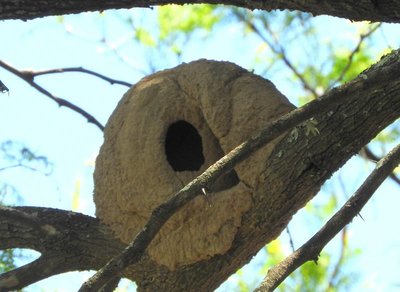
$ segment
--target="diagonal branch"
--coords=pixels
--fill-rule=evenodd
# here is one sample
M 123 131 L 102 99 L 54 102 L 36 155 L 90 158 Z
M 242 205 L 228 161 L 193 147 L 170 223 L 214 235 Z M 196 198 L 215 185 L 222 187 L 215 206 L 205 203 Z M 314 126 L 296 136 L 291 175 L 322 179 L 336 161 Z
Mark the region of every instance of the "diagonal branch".
M 132 84 L 124 81 L 114 79 L 94 71 L 80 67 L 69 67 L 65 68 L 60 68 L 45 70 L 36 71 L 28 70 L 19 71 L 27 76 L 31 76 L 32 79 L 37 76 L 49 74 L 53 74 L 69 72 L 78 72 L 87 74 L 98 77 L 99 78 L 108 82 L 112 85 L 117 84 L 121 85 L 126 86 L 129 88 L 133 85 Z
M 377 163 L 381 158 L 379 157 L 375 154 L 372 151 L 368 146 L 366 146 L 360 151 L 360 155 L 375 163 Z M 400 185 L 400 178 L 394 173 L 396 172 L 392 172 L 389 176 L 393 181 L 399 185 Z
M 400 145 L 398 145 L 385 157 L 378 162 L 374 171 L 368 177 L 361 186 L 354 194 L 330 220 L 307 242 L 292 254 L 276 266 L 269 270 L 266 277 L 261 284 L 255 291 L 259 292 L 264 291 L 273 291 L 291 273 L 307 261 L 313 261 L 317 262 L 320 253 L 325 245 L 359 214 L 361 210 L 381 184 L 400 163 Z
M 64 261 L 64 254 L 59 253 L 55 253 L 52 255 L 47 255 L 41 256 L 37 259 L 23 266 L 2 274 L 0 276 L 0 291 L 9 291 L 7 287 L 14 287 L 11 289 L 21 289 L 27 286 L 57 274 L 74 269 L 76 264 L 69 259 Z M 104 292 L 113 291 L 118 285 L 120 278 L 114 278 L 105 289 L 99 292 Z M 8 290 L 3 290 L 4 287 Z
M 329 277 L 329 281 L 327 287 L 324 291 L 330 291 L 334 289 L 335 287 L 335 282 L 338 276 L 341 271 L 342 265 L 345 259 L 345 254 L 347 246 L 347 235 L 348 231 L 347 230 L 347 226 L 345 226 L 341 231 L 341 238 L 339 256 L 331 274 Z
M 328 111 L 334 106 L 344 101 L 348 101 L 355 96 L 358 91 L 374 87 L 376 83 L 384 80 L 388 81 L 388 76 L 395 78 L 400 72 L 400 67 L 391 65 L 385 66 L 393 61 L 397 55 L 395 51 L 394 56 L 390 55 L 375 66 L 380 68 L 379 73 L 372 67 L 363 73 L 357 78 L 341 87 L 333 89 L 324 96 L 316 99 L 302 107 L 294 110 L 277 120 L 270 123 L 258 134 L 241 144 L 211 166 L 203 173 L 174 195 L 170 200 L 156 208 L 153 212 L 144 228 L 135 238 L 127 248 L 120 254 L 112 259 L 82 286 L 79 291 L 97 291 L 113 277 L 120 274 L 126 267 L 139 261 L 147 247 L 166 221 L 178 210 L 201 193 L 201 189 L 215 182 L 218 177 L 232 169 L 238 163 L 248 157 L 252 153 L 291 128 L 303 122 L 317 114 L 321 114 Z
M 286 53 L 285 49 L 279 44 L 278 40 L 274 37 L 275 34 L 270 28 L 266 22 L 264 22 L 264 26 L 268 32 L 274 39 L 275 45 L 266 37 L 263 34 L 257 26 L 252 22 L 241 12 L 237 10 L 233 10 L 233 14 L 246 24 L 276 55 L 281 58 L 284 63 L 300 81 L 304 89 L 308 91 L 312 94 L 314 98 L 317 98 L 319 95 L 313 87 L 309 83 L 304 77 L 304 75 L 300 73 L 292 63 Z
M 95 118 L 87 112 L 81 108 L 70 102 L 62 98 L 60 98 L 54 95 L 35 82 L 33 76 L 17 69 L 4 62 L 0 60 L 0 66 L 10 72 L 17 76 L 29 84 L 34 88 L 54 101 L 60 106 L 64 106 L 76 112 L 86 118 L 89 123 L 92 123 L 98 127 L 102 131 L 104 130 L 104 126 Z
M 0 275 L 0 291 L 9 291 L 7 287 L 13 287 L 13 289 L 20 289 L 34 283 L 47 278 L 56 274 L 59 269 L 60 271 L 60 259 L 56 257 L 50 258 L 40 256 L 39 258 L 30 263 L 23 266 Z
M 365 39 L 372 35 L 372 34 L 383 24 L 379 23 L 373 27 L 363 34 L 361 34 L 358 42 L 356 46 L 351 52 L 348 58 L 348 61 L 338 77 L 334 80 L 331 82 L 331 86 L 328 88 L 331 88 L 337 84 L 343 81 L 343 78 L 350 68 L 353 62 L 355 56 L 360 50 L 363 43 Z

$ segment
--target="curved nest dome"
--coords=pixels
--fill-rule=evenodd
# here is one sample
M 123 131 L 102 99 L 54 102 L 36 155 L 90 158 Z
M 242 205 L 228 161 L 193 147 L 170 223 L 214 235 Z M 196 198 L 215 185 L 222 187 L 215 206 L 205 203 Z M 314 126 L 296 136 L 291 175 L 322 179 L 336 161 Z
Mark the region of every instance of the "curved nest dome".
M 270 121 L 293 109 L 287 99 L 268 81 L 255 75 L 232 63 L 203 60 L 199 60 L 151 75 L 141 80 L 126 93 L 109 120 L 105 130 L 105 140 L 96 161 L 94 198 L 97 216 L 108 225 L 123 242 L 129 243 L 144 226 L 153 210 L 224 155 L 244 141 Z M 172 270 L 226 252 L 230 247 L 241 222 L 242 215 L 252 207 L 252 195 L 260 183 L 260 175 L 276 141 L 273 141 L 236 166 L 234 170 L 220 178 L 208 191 L 207 197 L 199 196 L 170 218 L 148 248 L 147 252 L 154 261 Z

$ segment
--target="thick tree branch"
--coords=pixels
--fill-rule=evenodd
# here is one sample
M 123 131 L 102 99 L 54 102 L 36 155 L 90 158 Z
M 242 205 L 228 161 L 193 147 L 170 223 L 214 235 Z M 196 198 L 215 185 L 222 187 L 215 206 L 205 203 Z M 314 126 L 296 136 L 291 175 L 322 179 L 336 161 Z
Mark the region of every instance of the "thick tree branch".
M 6 207 L 0 205 L 0 218 L 6 219 L 20 223 L 36 230 L 44 236 L 51 236 L 56 234 L 59 232 L 55 228 L 50 225 L 42 224 L 40 220 L 36 217 L 17 209 Z
M 20 289 L 30 284 L 54 275 L 65 272 L 79 270 L 97 269 L 104 265 L 110 256 L 114 255 L 125 246 L 114 238 L 105 226 L 101 225 L 97 219 L 78 213 L 54 209 L 32 207 L 2 208 L 0 210 L 0 249 L 17 248 L 29 248 L 38 251 L 42 254 L 38 259 L 22 267 L 0 275 L 0 291 L 8 291 Z
M 393 171 L 400 164 L 400 145 L 398 145 L 384 158 L 379 161 L 375 169 L 356 192 L 330 220 L 308 241 L 301 247 L 283 261 L 276 266 L 270 269 L 266 277 L 261 284 L 255 291 L 259 292 L 264 291 L 273 291 L 291 273 L 307 261 L 313 261 L 317 262 L 320 253 L 326 244 L 359 214 L 361 210 L 382 183 Z
M 137 7 L 149 7 L 168 4 L 194 4 L 203 3 L 232 5 L 247 8 L 252 10 L 256 9 L 260 9 L 268 11 L 277 9 L 284 10 L 282 9 L 297 10 L 311 13 L 314 15 L 329 15 L 346 18 L 356 21 L 367 20 L 385 22 L 400 22 L 399 6 L 399 2 L 395 0 L 362 0 L 358 1 L 344 0 L 333 1 L 309 0 L 276 0 L 272 1 L 250 0 L 214 0 L 204 1 L 174 0 L 170 1 L 164 0 L 89 0 L 85 1 L 73 0 L 58 1 L 46 0 L 22 0 L 18 1 L 10 0 L 2 0 L 0 3 L 0 19 L 19 19 L 26 20 L 45 16 L 75 13 L 90 11 L 102 11 L 108 9 L 130 8 Z
M 104 126 L 95 118 L 90 114 L 81 108 L 70 102 L 62 98 L 57 97 L 36 83 L 34 80 L 35 75 L 32 75 L 32 71 L 21 71 L 0 60 L 0 66 L 10 72 L 17 76 L 29 84 L 34 88 L 54 101 L 60 106 L 64 106 L 76 112 L 86 118 L 89 123 L 92 123 L 98 127 L 102 131 L 104 130 Z
M 174 195 L 171 199 L 154 210 L 148 222 L 143 229 L 123 252 L 109 262 L 81 287 L 80 291 L 96 291 L 108 282 L 108 280 L 122 272 L 126 267 L 139 261 L 147 247 L 163 225 L 172 215 L 187 203 L 201 193 L 202 188 L 206 188 L 217 180 L 219 176 L 233 169 L 235 165 L 246 158 L 251 154 L 286 131 L 314 116 L 316 114 L 322 114 L 327 112 L 334 106 L 344 101 L 348 101 L 357 96 L 356 92 L 364 91 L 374 87 L 378 82 L 389 81 L 385 78 L 394 78 L 397 80 L 400 73 L 400 66 L 385 66 L 386 63 L 391 63 L 395 57 L 400 51 L 396 51 L 394 55 L 386 57 L 386 59 L 382 60 L 381 65 L 376 64 L 375 67 L 380 66 L 379 73 L 372 68 L 362 73 L 359 77 L 339 88 L 333 89 L 324 96 L 316 99 L 302 107 L 294 110 L 268 125 L 258 134 L 240 145 L 207 169 L 207 170 Z M 397 58 L 396 62 L 400 62 Z
M 60 262 L 60 255 L 52 258 L 44 257 L 40 257 L 32 262 L 21 267 L 5 273 L 0 276 L 0 291 L 10 291 L 8 287 L 13 287 L 13 289 L 19 289 L 54 275 L 60 273 L 64 270 L 63 263 Z

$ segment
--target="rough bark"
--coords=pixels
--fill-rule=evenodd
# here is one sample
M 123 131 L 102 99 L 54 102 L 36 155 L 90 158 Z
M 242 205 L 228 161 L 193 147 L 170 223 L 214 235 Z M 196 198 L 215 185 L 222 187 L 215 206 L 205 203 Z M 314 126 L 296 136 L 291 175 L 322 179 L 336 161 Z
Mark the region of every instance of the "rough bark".
M 381 22 L 400 22 L 400 2 L 393 0 L 362 0 L 358 1 L 344 0 L 333 1 L 323 0 L 277 0 L 273 1 L 253 0 L 228 0 L 222 1 L 214 0 L 204 1 L 174 0 L 170 1 L 166 0 L 114 0 L 110 1 L 106 0 L 89 0 L 85 1 L 73 0 L 58 1 L 46 0 L 0 0 L 0 19 L 19 19 L 26 20 L 45 16 L 76 13 L 90 11 L 100 11 L 108 9 L 130 8 L 137 7 L 149 7 L 174 3 L 183 5 L 188 3 L 192 4 L 205 3 L 231 5 L 252 9 L 260 9 L 268 11 L 276 9 L 282 10 L 287 9 L 308 12 L 314 15 L 328 15 L 346 18 L 355 21 L 367 20 Z
M 11 248 L 27 248 L 35 250 L 42 254 L 40 258 L 18 271 L 18 278 L 12 273 L 5 273 L 0 275 L 0 291 L 7 291 L 19 289 L 53 275 L 66 272 L 101 268 L 107 261 L 109 257 L 113 256 L 122 250 L 124 245 L 114 238 L 105 226 L 101 224 L 98 219 L 78 213 L 55 209 L 32 207 L 15 207 L 16 212 L 23 212 L 30 220 L 21 220 L 21 216 L 13 216 L 4 210 L 0 209 L 0 250 Z M 32 224 L 33 220 L 37 224 Z
M 363 146 L 400 115 L 400 49 L 361 74 L 357 79 L 328 93 L 345 101 L 326 113 L 315 117 L 320 135 L 307 134 L 303 125 L 286 135 L 275 149 L 268 163 L 264 186 L 254 197 L 256 207 L 244 215 L 242 227 L 238 231 L 232 247 L 226 253 L 195 264 L 183 267 L 173 272 L 157 265 L 145 256 L 124 275 L 136 280 L 140 291 L 209 291 L 216 288 L 231 274 L 250 260 L 263 245 L 278 236 L 296 211 L 300 208 L 317 193 L 321 185 L 340 167 Z M 53 270 L 53 274 L 70 270 L 97 269 L 123 248 L 96 219 L 70 212 L 37 208 L 20 208 L 24 211 L 35 216 L 40 226 L 53 227 L 58 232 L 45 235 L 25 220 L 19 220 L 7 217 L 0 212 L 0 249 L 16 247 L 31 248 L 40 251 L 45 258 L 67 259 L 64 264 Z M 0 276 L 0 292 L 6 282 L 8 274 Z M 22 287 L 14 284 L 13 289 Z

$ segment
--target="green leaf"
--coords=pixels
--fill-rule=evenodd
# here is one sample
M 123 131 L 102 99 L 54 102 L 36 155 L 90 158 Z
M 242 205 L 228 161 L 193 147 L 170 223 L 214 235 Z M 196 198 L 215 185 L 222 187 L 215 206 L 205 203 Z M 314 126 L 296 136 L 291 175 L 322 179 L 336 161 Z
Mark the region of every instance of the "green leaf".
M 355 78 L 359 74 L 371 65 L 375 61 L 372 57 L 367 49 L 366 49 L 364 44 L 362 44 L 360 50 L 356 53 L 354 55 L 350 66 L 348 65 L 352 54 L 351 50 L 344 49 L 338 50 L 334 53 L 332 57 L 333 61 L 333 65 L 331 71 L 327 76 L 328 80 L 335 80 L 343 75 L 341 83 L 343 83 Z
M 14 263 L 14 259 L 15 253 L 14 255 L 14 250 L 10 249 L 6 249 L 8 250 L 0 251 L 0 273 L 2 273 L 15 269 L 16 267 Z
M 143 28 L 141 27 L 135 29 L 135 37 L 138 42 L 142 44 L 150 47 L 154 47 L 156 46 L 156 42 L 149 32 Z
M 212 30 L 213 26 L 221 20 L 222 16 L 221 14 L 214 5 L 186 5 L 182 6 L 178 5 L 168 5 L 158 8 L 158 20 L 160 29 L 159 36 L 160 40 L 164 40 L 172 35 L 179 33 L 184 33 L 188 34 L 193 32 L 198 29 L 201 29 L 208 32 Z

